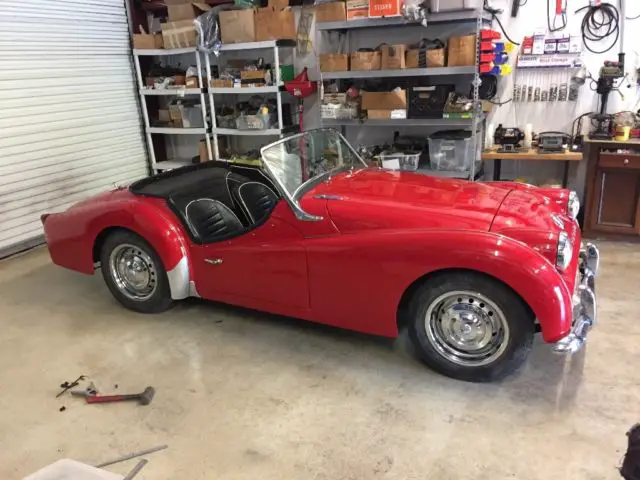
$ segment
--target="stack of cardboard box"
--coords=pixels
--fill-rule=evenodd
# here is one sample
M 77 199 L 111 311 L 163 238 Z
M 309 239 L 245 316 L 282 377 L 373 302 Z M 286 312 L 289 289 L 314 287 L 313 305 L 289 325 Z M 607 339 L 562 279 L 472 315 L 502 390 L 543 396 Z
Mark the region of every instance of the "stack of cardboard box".
M 294 14 L 288 7 L 288 0 L 269 0 L 267 7 L 255 9 L 229 10 L 221 11 L 219 15 L 221 34 L 221 40 L 223 44 L 252 42 L 257 41 L 280 40 L 286 39 L 295 40 L 296 32 Z
M 164 0 L 168 10 L 168 21 L 161 25 L 164 48 L 170 49 L 175 48 L 195 47 L 197 40 L 197 33 L 194 21 L 200 14 L 211 9 L 207 4 L 198 2 L 191 2 L 183 0 Z

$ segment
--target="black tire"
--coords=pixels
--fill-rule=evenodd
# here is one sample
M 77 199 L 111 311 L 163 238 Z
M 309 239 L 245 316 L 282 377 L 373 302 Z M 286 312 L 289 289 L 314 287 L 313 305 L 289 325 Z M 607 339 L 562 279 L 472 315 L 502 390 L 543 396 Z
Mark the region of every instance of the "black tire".
M 123 306 L 134 311 L 147 314 L 158 313 L 168 310 L 173 306 L 167 275 L 163 263 L 155 251 L 144 239 L 130 231 L 122 230 L 111 233 L 104 241 L 100 254 L 101 268 L 103 277 L 107 286 L 113 295 Z M 117 285 L 110 268 L 110 258 L 115 249 L 122 247 L 124 245 L 131 245 L 148 256 L 153 263 L 155 288 L 148 298 L 140 299 L 133 299 L 126 295 Z
M 421 361 L 437 372 L 456 379 L 473 382 L 487 382 L 499 380 L 514 372 L 524 363 L 532 346 L 535 330 L 533 315 L 520 298 L 507 286 L 491 277 L 471 272 L 457 272 L 438 275 L 430 279 L 418 289 L 411 300 L 408 311 L 409 335 Z M 426 314 L 433 303 L 434 310 L 429 317 L 434 318 L 433 313 L 440 312 L 436 307 L 442 303 L 442 298 L 457 297 L 451 293 L 461 291 L 479 294 L 490 302 L 473 304 L 471 295 L 461 303 L 456 303 L 454 311 L 466 313 L 465 308 L 473 308 L 492 316 L 483 318 L 494 319 L 500 318 L 507 327 L 491 333 L 491 343 L 496 345 L 495 358 L 491 359 L 491 354 L 484 360 L 490 363 L 473 365 L 462 365 L 450 359 L 456 355 L 447 354 L 449 346 L 444 346 L 433 338 L 440 338 L 436 331 L 442 331 L 444 313 L 438 313 L 427 328 Z M 488 303 L 492 303 L 499 308 L 493 309 Z

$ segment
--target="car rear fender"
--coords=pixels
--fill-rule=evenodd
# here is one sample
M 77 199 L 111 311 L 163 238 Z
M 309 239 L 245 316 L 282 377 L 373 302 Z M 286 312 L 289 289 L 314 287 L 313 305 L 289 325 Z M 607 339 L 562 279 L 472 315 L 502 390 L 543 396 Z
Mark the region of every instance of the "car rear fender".
M 529 306 L 540 323 L 543 339 L 547 342 L 554 342 L 565 336 L 570 331 L 572 319 L 572 305 L 570 292 L 564 279 L 554 266 L 542 254 L 523 243 L 502 235 L 482 232 L 438 232 L 437 239 L 428 234 L 428 243 L 437 242 L 433 249 L 426 245 L 424 262 L 430 266 L 426 275 L 449 269 L 462 269 L 476 271 L 500 280 L 512 289 Z
M 187 236 L 178 221 L 162 200 L 149 198 L 135 198 L 116 201 L 86 204 L 63 213 L 49 215 L 44 222 L 47 241 L 52 259 L 58 265 L 89 274 L 94 272 L 94 251 L 111 231 L 118 229 L 127 229 L 137 234 L 150 244 L 160 257 L 168 276 L 172 298 L 181 299 L 190 295 L 192 278 Z

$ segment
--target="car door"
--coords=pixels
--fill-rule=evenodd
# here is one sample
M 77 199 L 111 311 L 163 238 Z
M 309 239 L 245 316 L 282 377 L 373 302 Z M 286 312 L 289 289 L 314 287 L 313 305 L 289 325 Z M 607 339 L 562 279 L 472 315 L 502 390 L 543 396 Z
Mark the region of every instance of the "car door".
M 309 297 L 306 252 L 302 233 L 290 223 L 279 217 L 278 210 L 289 208 L 285 201 L 280 201 L 266 222 L 254 229 L 235 238 L 204 244 L 192 246 L 192 266 L 198 294 L 204 298 L 281 314 L 307 316 L 303 313 L 309 309 Z

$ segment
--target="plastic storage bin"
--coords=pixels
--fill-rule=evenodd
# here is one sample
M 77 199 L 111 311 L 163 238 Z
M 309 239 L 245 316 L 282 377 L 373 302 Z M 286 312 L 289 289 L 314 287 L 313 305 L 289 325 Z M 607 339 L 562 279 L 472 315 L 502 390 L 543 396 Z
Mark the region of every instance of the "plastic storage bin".
M 431 12 L 437 12 L 454 10 L 471 9 L 478 9 L 483 7 L 484 0 L 430 0 L 430 8 Z
M 475 152 L 472 151 L 473 143 L 470 131 L 458 130 L 442 131 L 434 133 L 429 139 L 429 150 L 430 164 L 432 169 L 441 171 L 470 172 L 474 161 L 476 162 L 476 169 L 478 171 L 481 154 L 482 141 L 478 139 Z
M 421 153 L 390 153 L 388 154 L 381 154 L 380 157 L 381 167 L 389 169 L 398 170 L 415 171 L 417 170 Z
M 274 118 L 272 114 L 260 114 L 256 115 L 240 115 L 236 120 L 236 128 L 240 130 L 263 130 L 271 128 L 274 124 Z

